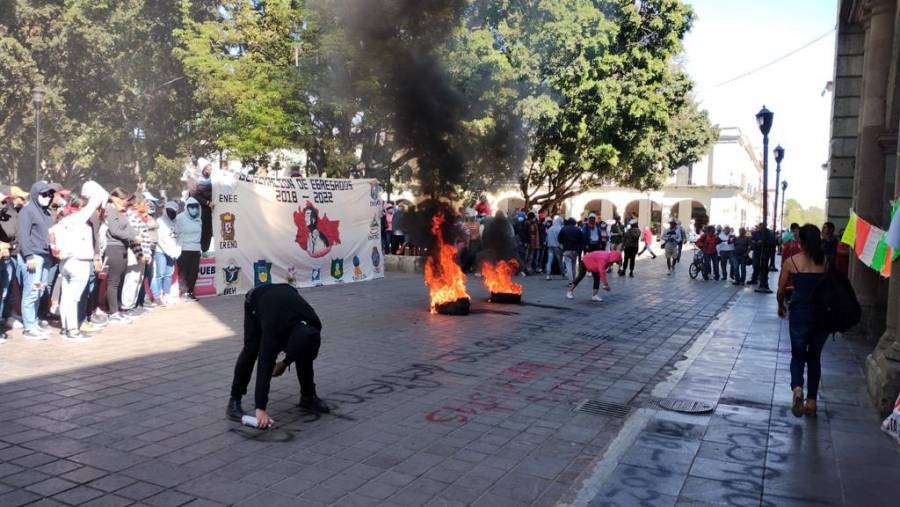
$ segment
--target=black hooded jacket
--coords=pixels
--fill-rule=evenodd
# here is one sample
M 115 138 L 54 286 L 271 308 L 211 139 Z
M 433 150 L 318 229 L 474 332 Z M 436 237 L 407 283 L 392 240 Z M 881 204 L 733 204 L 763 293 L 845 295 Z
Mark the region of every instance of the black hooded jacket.
M 313 341 L 319 341 L 318 333 L 322 328 L 321 322 L 315 311 L 298 292 L 295 288 L 287 284 L 273 284 L 253 288 L 245 297 L 244 333 L 245 342 L 260 342 L 256 375 L 255 400 L 256 408 L 265 410 L 267 404 L 272 372 L 279 353 L 288 349 L 288 341 L 296 327 L 313 328 Z M 300 357 L 291 357 L 290 350 L 287 359 L 288 363 L 304 359 Z M 314 349 L 317 354 L 318 348 L 317 343 Z M 307 347 L 300 347 L 300 352 Z
M 54 225 L 54 219 L 48 208 L 42 207 L 38 201 L 39 195 L 52 187 L 45 181 L 37 181 L 31 188 L 28 202 L 19 213 L 17 221 L 17 231 L 16 236 L 19 243 L 19 251 L 23 258 L 27 260 L 34 255 L 50 255 L 49 238 L 49 229 Z

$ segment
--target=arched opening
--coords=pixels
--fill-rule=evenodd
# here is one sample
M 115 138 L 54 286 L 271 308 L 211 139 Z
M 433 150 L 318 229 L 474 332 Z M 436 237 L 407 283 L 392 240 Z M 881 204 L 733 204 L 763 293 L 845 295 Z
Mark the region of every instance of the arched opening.
M 629 202 L 626 207 L 624 215 L 622 217 L 622 221 L 627 224 L 631 219 L 637 219 L 640 226 L 642 227 L 649 225 L 654 234 L 661 234 L 662 219 L 662 204 L 658 202 L 647 199 L 639 199 Z M 641 209 L 642 206 L 649 211 L 649 216 L 641 215 Z
M 690 228 L 694 234 L 698 234 L 702 228 L 709 224 L 710 221 L 706 207 L 701 202 L 694 200 L 683 200 L 673 205 L 670 214 L 671 218 L 681 220 L 683 226 L 686 230 Z
M 517 197 L 509 197 L 499 201 L 494 211 L 501 211 L 509 217 L 519 209 L 524 207 L 525 203 L 524 199 Z
M 595 199 L 588 202 L 585 206 L 583 215 L 586 216 L 590 213 L 595 213 L 601 220 L 611 220 L 618 214 L 618 210 L 614 203 L 606 199 Z

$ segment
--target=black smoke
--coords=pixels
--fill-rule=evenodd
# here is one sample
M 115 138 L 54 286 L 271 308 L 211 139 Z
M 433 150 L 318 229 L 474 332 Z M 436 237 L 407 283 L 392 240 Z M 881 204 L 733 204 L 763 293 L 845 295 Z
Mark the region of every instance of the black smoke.
M 502 260 L 517 260 L 517 243 L 512 223 L 508 219 L 502 211 L 498 211 L 493 218 L 485 219 L 484 228 L 482 235 L 482 250 L 480 256 L 481 260 L 493 263 Z
M 413 151 L 418 181 L 423 194 L 433 199 L 451 197 L 457 187 L 463 183 L 466 157 L 455 141 L 460 138 L 460 125 L 468 107 L 462 95 L 454 88 L 438 54 L 459 24 L 466 5 L 465 0 L 352 0 L 347 4 L 354 33 L 358 38 L 370 83 L 377 83 L 379 96 L 385 101 L 384 107 L 392 113 L 395 141 Z

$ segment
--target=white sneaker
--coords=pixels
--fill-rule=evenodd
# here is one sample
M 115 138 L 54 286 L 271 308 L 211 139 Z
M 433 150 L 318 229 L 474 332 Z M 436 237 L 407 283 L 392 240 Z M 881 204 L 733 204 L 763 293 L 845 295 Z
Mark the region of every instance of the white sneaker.
M 49 333 L 40 331 L 35 329 L 36 330 L 27 330 L 23 332 L 23 338 L 27 340 L 45 340 L 49 339 Z
M 549 275 L 548 274 L 545 278 L 545 280 L 549 280 L 548 281 L 552 279 L 553 278 Z
M 111 315 L 110 314 L 108 322 L 111 324 L 133 324 L 133 319 L 120 313 L 115 313 Z
M 597 302 L 603 302 L 603 300 L 599 295 L 595 295 L 593 296 L 592 296 L 591 300 Z
M 64 337 L 63 335 L 64 340 L 72 342 L 85 342 L 90 341 L 90 337 L 87 335 L 77 330 L 65 332 Z
M 570 290 L 566 292 L 566 298 L 570 300 L 574 299 L 574 295 L 572 291 Z

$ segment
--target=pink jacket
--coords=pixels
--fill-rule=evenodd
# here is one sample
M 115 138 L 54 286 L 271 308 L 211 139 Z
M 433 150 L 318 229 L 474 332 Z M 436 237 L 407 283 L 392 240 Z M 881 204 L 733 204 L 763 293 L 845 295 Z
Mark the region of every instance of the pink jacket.
M 645 227 L 642 232 L 642 234 L 643 240 L 645 244 L 650 244 L 653 242 L 652 239 L 652 233 L 650 228 L 649 227 Z
M 605 284 L 607 283 L 606 270 L 609 265 L 613 263 L 622 261 L 622 254 L 618 251 L 594 251 L 583 256 L 582 261 L 589 272 L 597 273 L 601 281 Z

